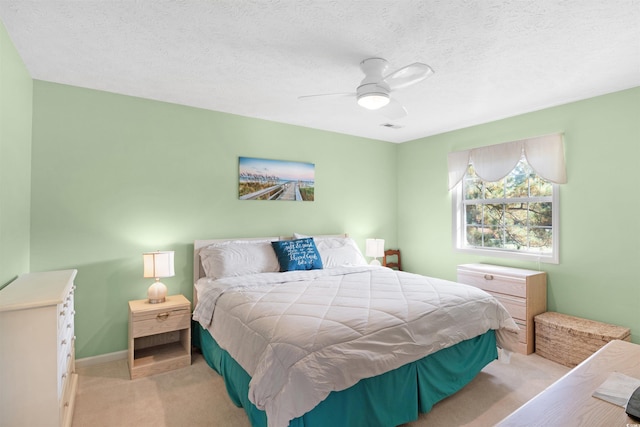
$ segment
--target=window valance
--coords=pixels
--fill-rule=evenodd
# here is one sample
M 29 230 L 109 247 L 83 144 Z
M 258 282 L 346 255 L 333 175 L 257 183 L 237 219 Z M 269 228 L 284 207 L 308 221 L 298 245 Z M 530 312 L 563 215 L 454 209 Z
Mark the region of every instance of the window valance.
M 536 173 L 545 179 L 554 183 L 562 184 L 567 182 L 562 133 L 548 135 L 455 152 L 449 153 L 448 158 L 449 182 L 449 189 L 454 188 L 463 178 L 470 164 L 473 164 L 476 173 L 483 181 L 494 182 L 500 180 L 512 171 L 523 155 Z

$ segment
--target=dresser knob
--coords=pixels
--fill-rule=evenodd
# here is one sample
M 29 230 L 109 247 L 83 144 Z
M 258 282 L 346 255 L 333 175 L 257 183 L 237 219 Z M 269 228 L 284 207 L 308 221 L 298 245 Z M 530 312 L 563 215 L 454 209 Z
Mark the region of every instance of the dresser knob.
M 485 274 L 484 276 L 485 280 L 493 280 L 494 278 L 494 276 L 490 274 Z

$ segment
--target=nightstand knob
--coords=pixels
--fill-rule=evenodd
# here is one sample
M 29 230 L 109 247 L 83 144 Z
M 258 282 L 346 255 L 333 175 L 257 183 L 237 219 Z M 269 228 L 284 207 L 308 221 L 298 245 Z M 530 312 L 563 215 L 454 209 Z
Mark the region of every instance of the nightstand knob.
M 166 320 L 169 317 L 170 313 L 168 312 L 164 312 L 166 313 L 161 313 L 157 315 L 157 319 L 162 321 Z
M 494 276 L 490 274 L 485 274 L 484 276 L 485 280 L 493 280 L 494 278 Z

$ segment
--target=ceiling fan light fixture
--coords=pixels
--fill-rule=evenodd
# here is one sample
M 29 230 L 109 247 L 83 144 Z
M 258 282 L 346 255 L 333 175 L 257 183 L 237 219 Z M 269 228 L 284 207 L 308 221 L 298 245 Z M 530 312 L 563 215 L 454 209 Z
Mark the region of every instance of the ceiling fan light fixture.
M 359 105 L 370 110 L 376 110 L 381 108 L 387 105 L 390 101 L 389 95 L 384 93 L 378 92 L 370 93 L 372 92 L 363 94 L 358 97 L 357 101 Z

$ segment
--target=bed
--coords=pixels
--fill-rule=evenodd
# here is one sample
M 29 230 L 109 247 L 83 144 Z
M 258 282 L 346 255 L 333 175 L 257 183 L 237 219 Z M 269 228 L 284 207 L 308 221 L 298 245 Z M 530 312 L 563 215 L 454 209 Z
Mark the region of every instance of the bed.
M 476 288 L 444 280 L 368 265 L 354 241 L 346 235 L 314 236 L 291 236 L 248 239 L 199 240 L 194 242 L 194 343 L 200 347 L 207 363 L 223 377 L 231 400 L 245 410 L 253 427 L 372 426 L 395 426 L 417 419 L 419 412 L 428 412 L 434 404 L 464 387 L 486 365 L 498 357 L 497 346 L 509 351 L 517 340 L 518 327 L 501 304 L 490 295 Z

